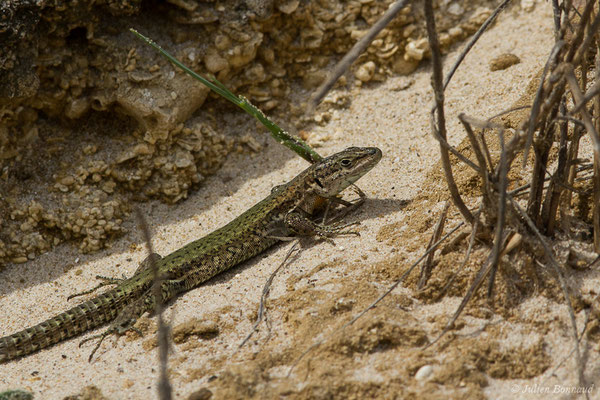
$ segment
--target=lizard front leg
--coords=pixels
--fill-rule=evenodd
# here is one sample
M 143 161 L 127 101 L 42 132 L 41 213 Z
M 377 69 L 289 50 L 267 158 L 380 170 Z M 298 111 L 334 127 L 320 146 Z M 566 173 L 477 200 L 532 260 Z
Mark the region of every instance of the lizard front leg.
M 351 185 L 352 189 L 357 193 L 359 197 L 353 201 L 347 201 L 337 197 L 333 197 L 327 198 L 328 202 L 323 216 L 322 223 L 324 225 L 337 221 L 341 219 L 349 213 L 355 210 L 363 204 L 365 200 L 366 196 L 364 192 L 356 185 Z M 336 215 L 329 221 L 327 221 L 328 215 L 333 204 L 339 204 L 345 207 Z
M 78 297 L 92 293 L 101 288 L 105 286 L 113 285 L 117 285 L 121 283 L 127 279 L 125 276 L 122 278 L 107 277 L 99 275 L 96 275 L 96 279 L 103 281 L 95 287 L 91 289 L 81 292 L 70 295 L 66 298 L 69 300 L 73 298 Z M 154 262 L 156 262 L 162 258 L 158 253 L 152 253 L 145 258 L 139 265 L 133 275 L 134 276 L 138 274 L 148 268 L 152 266 L 152 258 L 154 258 Z
M 287 228 L 293 233 L 300 236 L 316 236 L 327 240 L 328 239 L 335 236 L 349 234 L 360 235 L 358 231 L 350 230 L 345 230 L 345 228 L 358 224 L 358 222 L 343 224 L 324 225 L 314 222 L 298 211 L 293 211 L 285 215 L 284 222 Z

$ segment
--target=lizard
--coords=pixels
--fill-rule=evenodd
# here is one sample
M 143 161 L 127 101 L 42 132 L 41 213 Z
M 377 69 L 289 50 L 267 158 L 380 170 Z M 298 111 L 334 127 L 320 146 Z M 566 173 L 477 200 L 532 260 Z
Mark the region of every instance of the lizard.
M 180 294 L 202 284 L 213 277 L 255 256 L 281 241 L 294 236 L 314 236 L 327 239 L 332 236 L 357 232 L 344 230 L 349 225 L 317 223 L 313 215 L 321 202 L 351 204 L 337 197 L 339 193 L 353 184 L 376 165 L 382 157 L 382 151 L 375 147 L 351 147 L 313 163 L 289 182 L 274 187 L 269 195 L 226 225 L 201 238 L 190 243 L 162 258 L 154 253 L 141 263 L 136 272 L 128 279 L 121 279 L 97 277 L 106 281 L 95 288 L 81 294 L 87 294 L 106 284 L 112 284 L 116 286 L 68 310 L 34 326 L 0 339 L 0 364 L 32 353 L 111 322 L 107 330 L 86 340 L 101 337 L 90 357 L 90 362 L 103 337 L 112 334 L 120 335 L 134 328 L 133 324 L 145 312 L 153 312 L 156 300 L 153 293 L 154 274 L 150 257 L 154 257 L 154 261 L 162 282 L 160 288 L 163 304 Z M 360 203 L 365 199 L 361 191 Z

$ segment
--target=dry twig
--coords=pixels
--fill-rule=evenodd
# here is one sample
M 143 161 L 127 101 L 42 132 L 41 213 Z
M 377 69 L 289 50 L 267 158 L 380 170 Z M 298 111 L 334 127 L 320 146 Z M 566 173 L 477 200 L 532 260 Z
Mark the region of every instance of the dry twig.
M 140 227 L 148 250 L 150 266 L 153 272 L 154 280 L 152 291 L 155 298 L 155 311 L 158 321 L 158 327 L 157 336 L 158 340 L 159 360 L 160 367 L 158 389 L 159 398 L 162 400 L 170 400 L 172 397 L 172 389 L 167 372 L 168 368 L 169 339 L 170 333 L 170 327 L 163 319 L 164 304 L 162 296 L 162 287 L 163 279 L 158 268 L 154 255 L 149 227 L 139 208 L 135 207 L 135 213 Z
M 261 296 L 257 318 L 253 326 L 251 331 L 240 344 L 237 348 L 242 348 L 246 342 L 250 339 L 257 330 L 259 325 L 262 321 L 264 316 L 266 319 L 266 309 L 265 305 L 267 297 L 270 291 L 270 287 L 275 277 L 280 270 L 284 267 L 294 251 L 297 251 L 297 247 L 300 242 L 297 238 L 294 243 L 286 255 L 284 259 L 281 263 L 269 277 L 264 286 Z
M 307 113 L 311 113 L 325 96 L 331 89 L 337 80 L 364 51 L 381 31 L 407 4 L 410 0 L 398 0 L 396 3 L 392 4 L 384 14 L 369 30 L 336 65 L 325 81 L 321 84 L 312 97 L 309 103 Z

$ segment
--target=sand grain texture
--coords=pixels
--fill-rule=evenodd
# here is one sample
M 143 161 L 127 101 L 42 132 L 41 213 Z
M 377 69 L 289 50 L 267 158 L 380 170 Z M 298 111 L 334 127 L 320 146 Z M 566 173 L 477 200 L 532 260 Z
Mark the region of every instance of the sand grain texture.
M 540 393 L 527 393 L 527 388 L 577 385 L 566 307 L 550 282 L 537 293 L 500 283 L 494 312 L 488 311 L 482 298 L 476 298 L 459 321 L 459 328 L 438 346 L 424 351 L 422 347 L 436 336 L 455 309 L 486 252 L 478 249 L 448 297 L 438 301 L 435 296 L 461 260 L 458 252 L 441 255 L 427 291 L 416 291 L 417 273 L 376 308 L 348 329 L 333 336 L 301 362 L 288 379 L 288 368 L 306 348 L 351 318 L 381 294 L 422 253 L 446 198 L 445 183 L 426 179 L 438 161 L 438 145 L 430 133 L 428 116 L 431 103 L 430 68 L 425 64 L 409 77 L 392 77 L 384 83 L 353 90 L 351 106 L 333 111 L 329 123 L 312 128 L 314 136 L 323 140 L 319 152 L 326 155 L 351 145 L 380 147 L 385 155 L 379 165 L 358 183 L 370 199 L 352 218 L 360 220 L 361 237 L 336 238 L 336 247 L 323 242 L 307 247 L 274 281 L 269 301 L 270 337 L 265 325 L 242 350 L 236 348 L 251 328 L 264 282 L 284 257 L 290 245 L 282 245 L 184 295 L 170 305 L 165 315 L 180 334 L 169 363 L 175 398 L 186 398 L 195 391 L 209 390 L 215 399 L 252 398 L 512 398 L 539 399 Z M 459 144 L 465 136 L 456 116 L 461 112 L 484 119 L 514 105 L 543 64 L 553 43 L 551 5 L 540 1 L 530 13 L 514 8 L 503 15 L 470 53 L 446 92 L 446 111 L 450 143 Z M 81 392 L 85 386 L 96 385 L 108 399 L 156 399 L 157 357 L 150 333 L 154 332 L 154 320 L 143 319 L 145 338 L 130 337 L 106 340 L 91 364 L 87 360 L 92 344 L 79 348 L 76 338 L 0 367 L 0 389 L 17 388 L 33 391 L 39 399 L 55 399 Z M 144 210 L 154 234 L 154 250 L 164 255 L 221 226 L 267 195 L 273 186 L 289 180 L 306 166 L 304 161 L 282 155 L 288 151 L 272 143 L 260 155 L 232 155 L 221 170 L 186 201 L 174 207 L 152 202 Z M 139 232 L 131 226 L 129 235 L 100 257 L 84 257 L 67 246 L 37 258 L 25 268 L 9 268 L 2 273 L 3 285 L 0 300 L 0 334 L 9 334 L 63 311 L 74 304 L 65 300 L 69 294 L 95 286 L 94 275 L 131 275 L 146 253 Z M 490 59 L 511 52 L 522 61 L 505 70 L 490 72 Z M 599 380 L 597 341 L 588 354 L 588 380 Z M 599 275 L 581 274 L 582 290 L 599 286 Z M 445 57 L 446 67 L 456 58 L 459 48 Z M 564 357 L 568 357 L 553 376 L 549 376 Z M 452 210 L 453 225 L 459 219 Z M 551 393 L 546 398 L 564 398 Z M 596 389 L 590 397 L 600 398 Z

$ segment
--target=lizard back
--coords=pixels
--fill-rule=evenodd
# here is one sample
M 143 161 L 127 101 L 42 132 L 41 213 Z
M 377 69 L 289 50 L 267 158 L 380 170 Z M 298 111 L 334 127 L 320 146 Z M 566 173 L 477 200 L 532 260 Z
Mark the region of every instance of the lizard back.
M 311 165 L 288 183 L 275 187 L 271 194 L 229 223 L 207 235 L 156 261 L 163 283 L 161 289 L 163 301 L 168 301 L 177 294 L 195 287 L 222 272 L 262 252 L 279 241 L 278 237 L 285 236 L 289 233 L 284 221 L 289 212 L 300 212 L 310 215 L 319 201 L 332 198 L 369 171 L 381 158 L 381 151 L 376 148 L 349 148 Z M 123 318 L 124 321 L 137 319 L 137 314 L 130 319 L 123 310 L 129 307 L 137 312 L 148 311 L 154 303 L 150 289 L 154 280 L 152 268 L 139 269 L 131 278 L 125 280 L 116 287 L 41 323 L 11 335 L 0 338 L 0 362 L 11 360 L 31 353 L 87 331 L 113 320 Z

